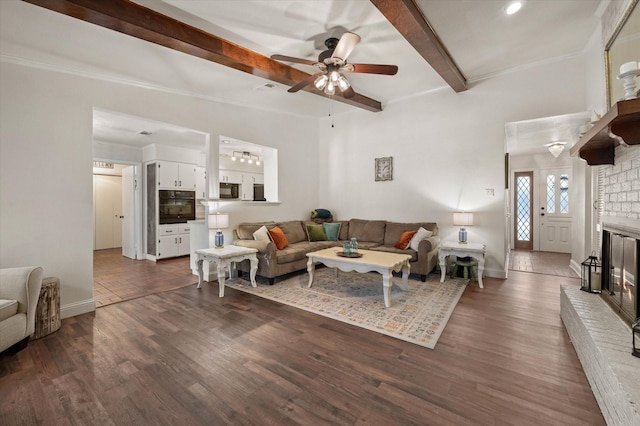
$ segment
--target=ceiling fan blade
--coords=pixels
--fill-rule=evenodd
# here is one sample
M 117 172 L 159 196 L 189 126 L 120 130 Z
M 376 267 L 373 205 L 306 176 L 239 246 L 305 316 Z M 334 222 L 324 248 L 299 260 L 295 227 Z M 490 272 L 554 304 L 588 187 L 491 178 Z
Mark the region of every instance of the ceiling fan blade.
M 361 39 L 357 34 L 349 32 L 345 32 L 341 37 L 331 57 L 333 59 L 337 59 L 344 62 L 355 47 L 359 43 Z
M 288 92 L 293 93 L 294 93 L 300 90 L 304 87 L 314 82 L 316 78 L 325 73 L 317 73 L 313 75 L 312 75 L 305 79 L 288 89 Z
M 304 64 L 313 66 L 317 64 L 317 61 L 287 56 L 278 54 L 271 55 L 271 59 L 296 63 Z
M 351 86 L 350 86 L 342 92 L 342 95 L 343 97 L 348 99 L 354 97 L 356 93 L 355 92 Z
M 345 70 L 356 73 L 384 74 L 385 75 L 395 75 L 398 71 L 398 67 L 395 65 L 369 64 L 348 64 L 344 68 Z

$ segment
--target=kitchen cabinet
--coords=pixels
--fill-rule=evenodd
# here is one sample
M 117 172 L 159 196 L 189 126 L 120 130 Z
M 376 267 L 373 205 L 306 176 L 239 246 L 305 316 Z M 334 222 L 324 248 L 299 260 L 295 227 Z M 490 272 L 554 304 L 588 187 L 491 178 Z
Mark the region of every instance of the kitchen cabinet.
M 207 188 L 206 181 L 206 167 L 196 167 L 196 199 L 207 199 L 206 192 Z
M 190 228 L 188 224 L 179 224 L 175 225 L 162 225 L 158 226 L 158 245 L 156 259 L 160 259 L 188 255 L 190 252 Z
M 243 184 L 243 173 L 238 171 L 230 170 L 222 170 L 221 168 L 219 176 L 219 183 L 232 183 Z
M 258 184 L 263 184 L 264 182 L 264 176 L 263 174 L 253 173 L 243 173 L 243 183 Z
M 241 200 L 248 201 L 254 201 L 254 184 L 264 184 L 264 175 L 255 173 L 243 173 L 242 177 L 243 179 L 241 188 L 241 192 L 240 196 Z
M 164 161 L 159 161 L 156 163 L 157 173 L 157 178 L 158 188 L 163 189 L 173 189 L 196 190 L 196 166 L 192 164 L 180 163 Z

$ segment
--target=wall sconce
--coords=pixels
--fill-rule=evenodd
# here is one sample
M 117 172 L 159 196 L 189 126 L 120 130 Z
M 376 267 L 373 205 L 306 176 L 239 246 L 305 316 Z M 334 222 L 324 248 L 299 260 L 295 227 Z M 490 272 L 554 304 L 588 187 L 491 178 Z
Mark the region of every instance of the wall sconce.
M 224 247 L 224 236 L 221 231 L 221 229 L 228 228 L 229 224 L 229 216 L 230 215 L 226 214 L 217 213 L 208 215 L 208 229 L 217 229 L 215 236 L 215 247 L 216 249 Z
M 461 226 L 459 233 L 459 244 L 467 244 L 467 232 L 465 226 L 473 226 L 473 213 L 467 212 L 457 212 L 453 214 L 453 223 L 457 226 Z

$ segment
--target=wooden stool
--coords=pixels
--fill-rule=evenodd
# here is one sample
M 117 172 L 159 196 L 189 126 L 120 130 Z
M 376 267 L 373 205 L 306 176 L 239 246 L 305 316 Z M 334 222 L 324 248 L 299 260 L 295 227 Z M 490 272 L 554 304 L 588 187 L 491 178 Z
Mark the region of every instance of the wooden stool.
M 463 267 L 463 273 L 464 283 L 468 285 L 469 279 L 469 269 L 471 269 L 471 278 L 477 277 L 477 269 L 478 263 L 474 258 L 470 257 L 455 257 L 455 260 L 450 261 L 451 271 L 451 279 L 458 275 L 458 267 Z
M 35 325 L 35 330 L 31 337 L 33 339 L 37 339 L 43 337 L 56 331 L 61 327 L 60 306 L 60 282 L 58 278 L 54 277 L 47 277 L 42 279 L 42 284 L 36 310 Z

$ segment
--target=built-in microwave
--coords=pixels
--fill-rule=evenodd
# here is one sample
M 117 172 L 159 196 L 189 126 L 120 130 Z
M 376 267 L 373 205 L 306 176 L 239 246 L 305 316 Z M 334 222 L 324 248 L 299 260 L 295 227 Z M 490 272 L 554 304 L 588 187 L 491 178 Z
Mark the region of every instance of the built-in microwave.
M 220 183 L 219 197 L 222 199 L 238 199 L 240 192 L 240 184 L 230 183 Z
M 166 224 L 185 223 L 189 220 L 195 220 L 196 210 L 195 199 L 195 191 L 159 190 L 159 224 Z

